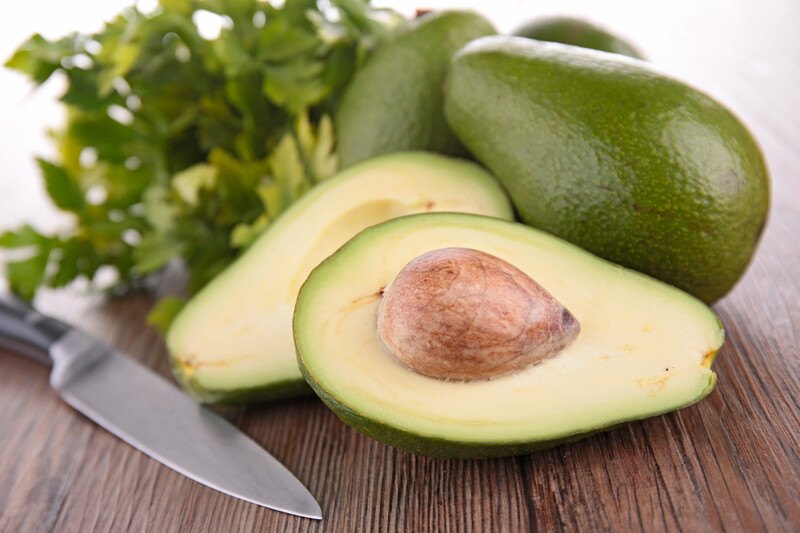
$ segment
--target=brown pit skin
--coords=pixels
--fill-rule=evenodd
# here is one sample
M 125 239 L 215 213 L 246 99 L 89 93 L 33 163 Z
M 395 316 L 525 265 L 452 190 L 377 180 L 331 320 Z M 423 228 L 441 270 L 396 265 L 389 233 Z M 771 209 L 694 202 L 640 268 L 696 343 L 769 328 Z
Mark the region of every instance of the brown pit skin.
M 409 262 L 385 291 L 378 312 L 378 336 L 385 350 L 402 364 L 420 374 L 440 379 L 466 381 L 490 379 L 514 373 L 557 354 L 575 339 L 581 329 L 577 319 L 540 285 L 519 269 L 498 257 L 476 250 L 464 248 L 443 248 L 426 253 Z

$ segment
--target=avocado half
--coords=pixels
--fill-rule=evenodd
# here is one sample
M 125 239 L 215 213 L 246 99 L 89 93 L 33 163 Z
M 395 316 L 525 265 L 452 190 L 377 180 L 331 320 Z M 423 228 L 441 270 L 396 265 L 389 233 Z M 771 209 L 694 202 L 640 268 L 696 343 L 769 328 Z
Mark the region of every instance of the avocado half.
M 717 379 L 710 366 L 725 337 L 722 324 L 714 312 L 697 299 L 669 285 L 601 259 L 558 238 L 523 225 L 479 216 L 447 213 L 415 215 L 392 220 L 365 230 L 313 270 L 299 293 L 294 318 L 294 336 L 302 373 L 315 392 L 343 421 L 371 437 L 417 454 L 450 457 L 485 457 L 521 454 L 572 440 L 629 421 L 665 413 L 695 403 L 711 392 Z M 481 381 L 447 381 L 421 375 L 399 363 L 384 351 L 376 331 L 376 316 L 384 293 L 403 266 L 426 252 L 449 247 L 469 248 L 491 254 L 517 267 L 543 287 L 578 319 L 581 331 L 571 344 L 549 359 L 507 376 Z
M 249 403 L 290 397 L 310 393 L 298 368 L 292 336 L 292 313 L 299 289 L 310 271 L 335 250 L 364 228 L 397 216 L 430 211 L 461 211 L 511 219 L 513 212 L 505 193 L 493 177 L 473 163 L 432 154 L 411 152 L 388 155 L 353 166 L 316 186 L 279 217 L 240 258 L 219 275 L 185 306 L 168 331 L 166 341 L 175 375 L 185 390 L 198 400 L 209 403 Z

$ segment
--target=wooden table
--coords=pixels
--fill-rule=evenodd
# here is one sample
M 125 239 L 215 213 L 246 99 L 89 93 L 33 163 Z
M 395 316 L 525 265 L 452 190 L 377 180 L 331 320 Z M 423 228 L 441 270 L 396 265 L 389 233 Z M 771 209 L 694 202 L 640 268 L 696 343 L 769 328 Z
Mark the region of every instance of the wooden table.
M 0 531 L 352 531 L 633 530 L 797 531 L 800 527 L 800 280 L 800 30 L 800 3 L 662 3 L 657 6 L 606 9 L 587 5 L 585 13 L 637 41 L 652 60 L 710 90 L 744 117 L 762 143 L 773 174 L 773 210 L 760 250 L 745 279 L 715 307 L 727 329 L 727 340 L 714 366 L 719 378 L 716 390 L 703 402 L 676 413 L 639 422 L 569 445 L 523 457 L 483 461 L 440 460 L 414 456 L 374 442 L 347 427 L 314 398 L 225 413 L 232 421 L 292 470 L 319 500 L 326 518 L 320 522 L 293 517 L 230 498 L 191 481 L 137 452 L 68 407 L 48 386 L 46 369 L 11 353 L 0 353 Z M 107 303 L 63 292 L 43 298 L 41 307 L 96 334 L 165 375 L 170 375 L 160 336 L 143 323 L 154 297 L 142 293 Z

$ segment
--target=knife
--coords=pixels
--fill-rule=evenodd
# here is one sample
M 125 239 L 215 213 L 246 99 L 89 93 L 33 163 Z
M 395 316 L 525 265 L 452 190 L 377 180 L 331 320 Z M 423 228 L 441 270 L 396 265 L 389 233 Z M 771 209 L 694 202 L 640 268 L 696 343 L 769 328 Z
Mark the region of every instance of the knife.
M 222 417 L 196 403 L 174 386 L 147 368 L 87 335 L 58 320 L 43 315 L 19 300 L 3 294 L 0 298 L 0 347 L 17 351 L 51 367 L 50 384 L 67 403 L 110 432 L 166 466 L 202 484 L 229 495 L 264 507 L 308 518 L 322 519 L 321 509 L 309 492 L 282 464 Z

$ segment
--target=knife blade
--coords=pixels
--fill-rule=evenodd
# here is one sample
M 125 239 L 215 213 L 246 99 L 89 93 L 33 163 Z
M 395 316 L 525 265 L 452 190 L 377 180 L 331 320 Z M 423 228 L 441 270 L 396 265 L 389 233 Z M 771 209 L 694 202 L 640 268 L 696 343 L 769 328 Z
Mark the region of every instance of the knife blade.
M 147 368 L 88 335 L 60 321 L 43 315 L 20 301 L 4 296 L 0 299 L 0 346 L 20 352 L 52 367 L 50 384 L 68 404 L 110 432 L 166 466 L 204 485 L 229 495 L 264 507 L 308 518 L 322 519 L 321 509 L 311 494 L 280 462 L 222 417 L 195 402 L 174 386 Z

